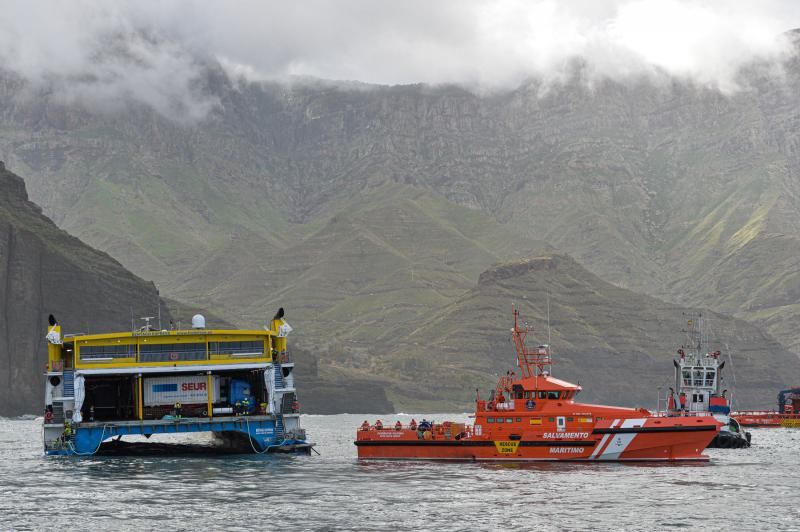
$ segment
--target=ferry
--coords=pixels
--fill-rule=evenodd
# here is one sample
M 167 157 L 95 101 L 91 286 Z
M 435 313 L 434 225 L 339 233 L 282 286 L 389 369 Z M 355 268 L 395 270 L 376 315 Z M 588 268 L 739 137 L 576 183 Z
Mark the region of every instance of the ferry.
M 736 417 L 731 415 L 732 395 L 724 386 L 723 370 L 725 363 L 719 350 L 709 352 L 704 346 L 708 345 L 707 335 L 704 331 L 703 318 L 701 314 L 691 314 L 687 322 L 686 332 L 688 341 L 686 345 L 677 350 L 678 358 L 673 360 L 674 372 L 674 387 L 670 387 L 664 398 L 666 405 L 666 414 L 672 417 L 707 413 L 714 416 L 722 425 L 720 431 L 710 443 L 708 448 L 746 448 L 751 446 L 751 433 L 744 431 Z M 659 397 L 659 411 L 662 404 Z
M 758 428 L 800 428 L 800 387 L 795 387 L 780 391 L 778 397 L 778 409 L 770 411 L 737 411 L 732 414 L 742 426 Z
M 710 458 L 702 452 L 719 432 L 721 423 L 710 415 L 672 417 L 655 415 L 642 408 L 629 408 L 580 403 L 575 400 L 582 387 L 551 376 L 552 360 L 549 344 L 528 349 L 525 342 L 530 328 L 519 325 L 519 311 L 514 309 L 514 326 L 511 330 L 520 375 L 510 372 L 500 378 L 487 401 L 476 396 L 473 423 L 435 422 L 388 425 L 364 423 L 357 432 L 355 443 L 359 459 L 506 461 L 705 461 Z
M 194 315 L 191 329 L 160 329 L 151 325 L 152 318 L 143 318 L 144 325 L 129 331 L 116 333 L 63 335 L 56 319 L 51 314 L 46 338 L 48 347 L 43 428 L 44 451 L 48 455 L 92 455 L 128 436 L 211 432 L 216 438 L 216 450 L 229 452 L 310 454 L 312 447 L 299 423 L 299 408 L 294 381 L 294 365 L 287 349 L 287 337 L 293 328 L 284 320 L 284 312 L 282 308 L 264 330 L 207 330 L 203 315 Z

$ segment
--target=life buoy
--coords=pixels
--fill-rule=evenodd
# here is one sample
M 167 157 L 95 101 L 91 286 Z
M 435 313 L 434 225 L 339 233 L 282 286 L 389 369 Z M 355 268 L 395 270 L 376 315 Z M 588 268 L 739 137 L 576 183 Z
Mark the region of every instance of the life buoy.
M 53 420 L 53 412 L 49 410 L 47 410 L 44 415 L 44 419 L 45 423 L 51 423 Z

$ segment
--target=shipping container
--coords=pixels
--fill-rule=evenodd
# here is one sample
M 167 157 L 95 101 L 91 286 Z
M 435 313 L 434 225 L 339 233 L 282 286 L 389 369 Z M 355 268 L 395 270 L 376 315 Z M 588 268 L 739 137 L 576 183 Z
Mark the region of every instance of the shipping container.
M 180 401 L 181 405 L 200 404 L 206 404 L 208 400 L 208 387 L 206 375 L 177 375 L 173 376 L 153 377 L 145 378 L 143 384 L 144 406 L 149 407 L 166 405 L 171 406 Z M 217 401 L 220 395 L 219 377 L 212 375 L 211 382 L 212 402 Z

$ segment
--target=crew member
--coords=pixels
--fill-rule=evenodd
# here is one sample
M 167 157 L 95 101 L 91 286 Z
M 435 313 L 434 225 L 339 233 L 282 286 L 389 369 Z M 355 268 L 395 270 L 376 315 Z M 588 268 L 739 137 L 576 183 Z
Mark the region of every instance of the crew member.
M 395 430 L 399 431 L 402 430 L 402 425 L 400 421 L 398 420 L 395 425 Z
M 369 431 L 370 427 L 369 422 L 366 420 L 365 419 L 361 426 L 361 430 L 364 431 Z
M 382 420 L 377 420 L 375 424 L 376 431 L 377 430 L 383 430 L 383 425 L 381 421 Z
M 412 430 L 416 430 L 417 426 L 416 420 L 412 418 L 411 423 L 410 421 L 409 428 Z
M 675 410 L 676 406 L 673 387 L 672 389 L 670 386 L 669 390 L 668 403 L 668 410 L 673 411 L 671 410 Z
M 680 406 L 682 410 L 686 410 L 686 400 L 687 400 L 685 392 L 681 392 L 680 397 L 679 395 Z
M 177 401 L 174 405 L 175 417 L 177 418 L 181 418 L 182 416 L 182 405 L 180 401 Z

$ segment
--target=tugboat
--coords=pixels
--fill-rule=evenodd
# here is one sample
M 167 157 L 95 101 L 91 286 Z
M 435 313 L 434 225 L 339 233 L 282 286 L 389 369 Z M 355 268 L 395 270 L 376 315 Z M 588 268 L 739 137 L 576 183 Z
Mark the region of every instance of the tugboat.
M 574 400 L 582 387 L 553 377 L 551 352 L 547 344 L 529 350 L 525 344 L 529 328 L 520 326 L 518 310 L 514 309 L 514 326 L 512 332 L 520 375 L 510 372 L 501 377 L 488 400 L 483 400 L 477 394 L 473 425 L 452 422 L 386 425 L 364 423 L 358 431 L 355 443 L 359 459 L 409 459 L 492 461 L 654 461 L 709 460 L 703 451 L 720 430 L 720 423 L 712 416 L 702 414 L 678 417 L 652 415 L 649 410 L 578 403 Z
M 751 435 L 743 430 L 739 422 L 731 414 L 731 398 L 722 386 L 724 379 L 722 373 L 725 363 L 721 358 L 721 352 L 718 350 L 708 353 L 704 347 L 708 342 L 703 329 L 703 316 L 697 313 L 687 321 L 688 328 L 686 332 L 689 340 L 689 347 L 684 346 L 677 350 L 679 358 L 673 361 L 674 369 L 674 387 L 669 388 L 666 399 L 668 416 L 695 415 L 701 413 L 711 413 L 723 426 L 709 445 L 709 448 L 743 448 L 750 447 Z
M 227 452 L 274 452 L 310 454 L 312 447 L 299 423 L 299 407 L 294 386 L 294 365 L 287 350 L 287 337 L 291 329 L 280 309 L 267 328 L 260 330 L 207 330 L 203 315 L 194 315 L 190 330 L 154 328 L 147 317 L 142 327 L 126 332 L 85 335 L 63 335 L 54 315 L 49 317 L 48 349 L 43 430 L 44 450 L 47 455 L 93 455 L 107 446 L 120 447 L 120 438 L 130 435 L 143 435 L 148 438 L 158 434 L 212 432 L 222 443 L 215 449 Z M 114 442 L 102 443 L 116 437 Z

